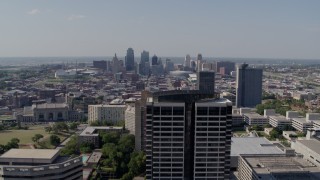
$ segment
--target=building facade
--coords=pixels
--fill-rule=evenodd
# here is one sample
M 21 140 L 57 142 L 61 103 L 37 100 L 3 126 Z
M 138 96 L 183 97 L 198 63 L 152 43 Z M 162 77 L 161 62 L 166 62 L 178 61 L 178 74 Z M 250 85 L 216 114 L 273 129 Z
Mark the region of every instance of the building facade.
M 147 157 L 146 178 L 155 180 L 160 179 L 179 179 L 183 180 L 200 179 L 229 179 L 230 171 L 230 156 L 232 116 L 232 103 L 225 99 L 215 99 L 216 95 L 206 92 L 196 90 L 194 91 L 169 91 L 154 93 L 152 97 L 148 99 L 146 110 L 146 153 Z
M 125 59 L 126 72 L 127 71 L 133 71 L 134 69 L 134 50 L 132 48 L 128 48 L 127 53 Z
M 198 90 L 204 91 L 208 91 L 210 93 L 214 94 L 215 82 L 215 72 L 213 71 L 201 71 L 199 72 L 198 73 L 198 81 L 197 86 L 198 84 Z
M 262 69 L 249 68 L 247 64 L 243 64 L 237 67 L 236 90 L 236 106 L 239 107 L 254 107 L 259 104 L 261 104 L 262 98 Z
M 77 180 L 81 180 L 83 176 L 82 167 L 83 167 L 82 156 L 74 158 L 66 157 L 59 156 L 59 150 L 45 149 L 12 149 L 0 156 L 0 169 L 1 167 L 0 175 L 0 179 L 24 179 L 28 180 L 35 179 L 54 179 Z
M 115 123 L 122 120 L 125 120 L 125 115 L 126 105 L 107 105 L 102 104 L 98 105 L 89 105 L 88 108 L 88 122 L 91 123 L 96 121 L 103 122 L 111 123 Z

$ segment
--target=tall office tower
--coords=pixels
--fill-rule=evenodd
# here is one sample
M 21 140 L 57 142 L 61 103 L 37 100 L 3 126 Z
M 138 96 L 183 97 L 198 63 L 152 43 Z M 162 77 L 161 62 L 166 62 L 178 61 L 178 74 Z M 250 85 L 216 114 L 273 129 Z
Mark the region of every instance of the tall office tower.
M 150 66 L 149 59 L 149 52 L 145 51 L 144 50 L 141 54 L 141 59 L 139 65 L 139 74 L 144 75 L 148 75 L 149 73 Z
M 233 71 L 235 71 L 235 63 L 233 62 L 223 61 L 219 61 L 217 62 L 216 63 L 216 72 L 220 72 L 218 73 L 225 75 L 231 75 L 229 74 Z
M 146 165 L 146 177 L 148 180 L 173 179 L 179 180 L 222 179 L 230 179 L 230 160 L 232 112 L 232 104 L 229 100 L 223 99 L 216 99 L 214 94 L 208 93 L 199 90 L 187 91 L 166 91 L 153 93 L 153 98 L 148 98 L 146 110 L 146 154 L 147 158 Z
M 167 72 L 174 71 L 174 64 L 170 59 L 166 59 L 165 66 L 165 71 Z
M 158 58 L 155 54 L 152 58 L 152 65 L 158 65 Z
M 115 74 L 119 72 L 120 68 L 120 63 L 118 59 L 116 53 L 114 57 L 113 56 L 112 65 L 112 73 Z
M 214 94 L 215 86 L 215 72 L 213 71 L 200 71 L 197 76 L 198 76 L 198 81 L 197 86 L 198 84 L 198 90 Z
M 191 58 L 189 54 L 188 53 L 185 57 L 184 66 L 186 67 L 190 67 L 191 59 Z
M 203 55 L 199 53 L 197 56 L 197 72 L 200 72 L 201 70 L 202 56 Z
M 128 48 L 127 53 L 125 59 L 125 63 L 126 71 L 133 71 L 134 69 L 134 52 L 132 48 Z
M 262 76 L 263 74 L 262 69 L 250 68 L 246 63 L 242 64 L 237 67 L 236 90 L 237 94 L 236 95 L 236 106 L 239 107 L 254 107 L 259 104 L 261 104 L 262 96 Z

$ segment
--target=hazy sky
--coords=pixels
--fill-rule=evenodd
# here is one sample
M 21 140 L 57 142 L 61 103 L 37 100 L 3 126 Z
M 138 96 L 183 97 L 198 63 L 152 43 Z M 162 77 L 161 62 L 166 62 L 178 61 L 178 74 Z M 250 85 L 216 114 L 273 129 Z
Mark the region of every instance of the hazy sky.
M 195 56 L 199 52 L 208 57 L 250 57 L 273 58 L 310 58 L 320 59 L 320 0 L 270 0 L 266 1 L 248 0 L 221 1 L 208 0 L 84 0 L 0 0 L 0 57 L 15 56 L 109 56 L 115 53 L 124 56 L 127 48 L 132 47 L 138 57 L 143 49 L 160 56 L 184 56 L 188 54 Z

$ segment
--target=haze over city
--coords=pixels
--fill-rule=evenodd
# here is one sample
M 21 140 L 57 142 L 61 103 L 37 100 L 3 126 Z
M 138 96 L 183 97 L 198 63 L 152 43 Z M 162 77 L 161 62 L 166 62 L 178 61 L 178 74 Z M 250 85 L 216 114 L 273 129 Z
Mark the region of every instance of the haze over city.
M 278 1 L 274 0 L 259 2 L 251 0 L 243 1 L 214 1 L 210 0 L 190 1 L 172 0 L 152 1 L 140 0 L 132 1 L 128 0 L 120 1 L 92 1 L 32 0 L 25 1 L 12 0 L 0 2 L 1 21 L 0 57 L 66 56 L 113 56 L 115 52 L 124 57 L 126 48 L 131 47 L 138 53 L 145 49 L 154 54 L 170 57 L 182 57 L 188 54 L 195 55 L 200 52 L 207 57 L 232 57 L 314 59 L 320 59 L 320 24 L 319 20 L 320 14 L 319 8 L 320 2 L 315 0 L 305 1 L 290 0 Z

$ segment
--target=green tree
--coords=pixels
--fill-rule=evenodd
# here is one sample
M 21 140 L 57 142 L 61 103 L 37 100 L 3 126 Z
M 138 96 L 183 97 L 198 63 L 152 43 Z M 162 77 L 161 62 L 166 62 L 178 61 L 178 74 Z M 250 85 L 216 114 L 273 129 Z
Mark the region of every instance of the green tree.
M 51 126 L 47 126 L 44 128 L 46 132 L 51 133 L 49 132 L 53 131 L 52 127 Z
M 91 153 L 93 151 L 94 147 L 95 146 L 91 143 L 85 142 L 86 143 L 82 143 L 80 146 L 80 152 L 83 153 Z
M 72 136 L 70 140 L 70 141 L 67 142 L 65 147 L 61 149 L 61 155 L 75 155 L 79 154 L 79 152 L 78 147 L 79 149 L 78 142 L 78 136 Z
M 12 148 L 19 148 L 19 144 L 17 144 L 21 141 L 17 138 L 12 138 L 6 145 L 5 147 L 6 151 Z
M 50 138 L 50 144 L 54 146 L 56 146 L 60 144 L 61 140 L 57 135 L 51 135 Z
M 42 134 L 36 134 L 32 137 L 32 141 L 36 143 L 38 143 L 40 139 L 44 137 Z
M 73 122 L 69 124 L 69 129 L 74 130 L 76 130 L 78 126 L 78 123 Z
M 103 134 L 102 135 L 102 141 L 104 144 L 107 143 L 112 143 L 117 144 L 115 143 L 119 142 L 120 138 L 120 133 L 116 132 L 111 132 Z

